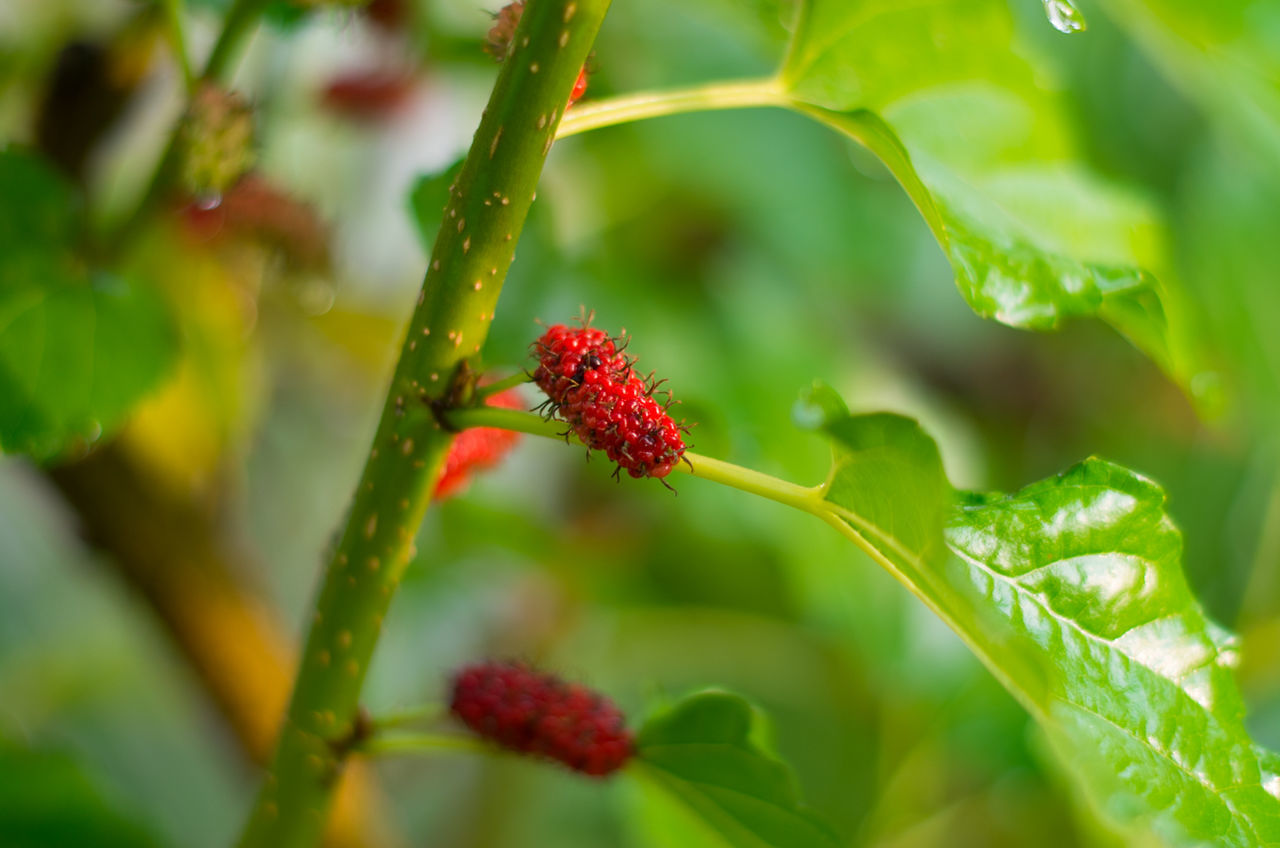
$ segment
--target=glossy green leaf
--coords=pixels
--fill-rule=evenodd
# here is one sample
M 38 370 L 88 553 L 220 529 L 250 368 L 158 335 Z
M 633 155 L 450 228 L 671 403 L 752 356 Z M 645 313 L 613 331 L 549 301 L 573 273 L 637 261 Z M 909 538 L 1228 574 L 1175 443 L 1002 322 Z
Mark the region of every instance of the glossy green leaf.
M 44 461 L 93 441 L 118 424 L 130 408 L 165 375 L 176 354 L 175 333 L 163 302 L 154 291 L 103 273 L 86 282 L 54 263 L 29 266 L 38 273 L 0 288 L 0 446 L 6 453 L 24 453 Z
M 638 773 L 695 813 L 725 844 L 737 848 L 832 848 L 839 844 L 833 834 L 802 805 L 788 767 L 763 751 L 755 741 L 755 718 L 751 706 L 741 697 L 725 692 L 710 691 L 691 695 L 646 723 L 637 736 Z
M 821 428 L 833 443 L 834 467 L 823 493 L 831 520 L 936 611 L 1035 717 L 1088 794 L 1118 824 L 1152 830 L 1174 845 L 1257 846 L 1280 842 L 1280 787 L 1275 755 L 1258 750 L 1244 728 L 1242 701 L 1230 669 L 1235 657 L 1231 636 L 1206 618 L 1181 573 L 1182 538 L 1167 514 L 1164 493 L 1155 483 L 1117 465 L 1093 458 L 1011 495 L 951 494 L 933 441 L 910 420 L 882 414 L 858 416 L 845 415 L 833 393 L 819 388 L 805 401 L 803 418 Z M 938 535 L 945 539 L 946 551 L 933 544 Z
M 1096 316 L 1108 321 L 1171 373 L 1188 369 L 1171 343 L 1162 287 L 1147 269 L 1159 263 L 1159 230 L 1155 216 L 1145 200 L 1094 175 L 1076 158 L 1060 104 L 1044 87 L 1044 72 L 1030 63 L 1016 44 L 1008 7 L 1002 0 L 934 0 L 920 4 L 885 0 L 807 0 L 779 77 L 799 110 L 850 136 L 878 155 L 916 203 L 950 261 L 960 290 L 975 312 L 1012 326 L 1046 331 L 1073 317 Z

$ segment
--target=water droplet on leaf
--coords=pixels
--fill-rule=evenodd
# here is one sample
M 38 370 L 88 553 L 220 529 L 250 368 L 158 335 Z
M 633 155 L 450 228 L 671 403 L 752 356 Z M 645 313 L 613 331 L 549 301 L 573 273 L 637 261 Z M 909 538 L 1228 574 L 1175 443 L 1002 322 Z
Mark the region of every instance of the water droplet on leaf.
M 210 211 L 219 207 L 222 203 L 223 198 L 220 193 L 212 192 L 214 193 L 203 194 L 196 198 L 194 204 L 200 211 Z
M 1072 33 L 1084 31 L 1086 27 L 1086 22 L 1082 14 L 1072 4 L 1069 0 L 1043 0 L 1045 12 L 1051 24 L 1059 31 L 1063 33 Z

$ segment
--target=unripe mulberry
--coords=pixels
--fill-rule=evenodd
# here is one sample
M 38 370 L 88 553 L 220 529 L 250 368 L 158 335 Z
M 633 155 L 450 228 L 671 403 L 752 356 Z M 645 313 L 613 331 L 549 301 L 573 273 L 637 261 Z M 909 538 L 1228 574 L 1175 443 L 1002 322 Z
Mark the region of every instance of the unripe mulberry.
M 633 737 L 625 725 L 624 715 L 609 699 L 577 683 L 569 683 L 520 663 L 487 662 L 464 668 L 455 676 L 449 710 L 473 731 L 507 749 L 555 760 L 580 773 L 602 777 L 622 767 L 633 753 Z
M 477 427 L 465 430 L 456 437 L 447 455 L 444 468 L 434 488 L 434 498 L 438 500 L 450 497 L 463 491 L 470 482 L 473 473 L 496 466 L 520 439 L 520 433 L 497 428 Z M 487 400 L 488 405 L 512 409 L 525 409 L 517 390 L 511 389 L 496 394 Z
M 581 327 L 552 326 L 532 346 L 540 362 L 532 377 L 548 396 L 547 411 L 569 424 L 572 432 L 588 447 L 601 450 L 632 477 L 665 477 L 683 457 L 686 447 L 681 436 L 686 427 L 675 422 L 667 412 L 667 404 L 654 398 L 656 384 L 633 371 L 634 360 L 621 352 L 626 345 L 585 323 Z
M 217 197 L 236 183 L 254 163 L 252 110 L 240 96 L 205 82 L 195 94 L 181 127 L 181 176 L 189 191 L 198 196 Z

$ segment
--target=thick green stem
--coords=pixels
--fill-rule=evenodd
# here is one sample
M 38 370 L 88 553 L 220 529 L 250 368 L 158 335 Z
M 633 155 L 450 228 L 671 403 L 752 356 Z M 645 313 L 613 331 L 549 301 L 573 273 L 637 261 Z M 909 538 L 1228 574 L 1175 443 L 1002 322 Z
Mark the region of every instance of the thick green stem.
M 328 566 L 312 619 L 292 698 L 273 761 L 240 844 L 246 848 L 301 848 L 315 844 L 357 720 L 359 693 L 392 595 L 412 554 L 412 541 L 453 434 L 442 428 L 435 413 L 452 403 L 451 393 L 466 375 L 466 359 L 480 352 L 495 312 L 498 296 L 570 92 L 610 0 L 538 0 L 528 6 L 450 198 L 372 446 L 345 527 Z
M 767 79 L 710 83 L 686 88 L 635 94 L 578 104 L 562 121 L 556 137 L 561 138 L 595 129 L 651 118 L 690 112 L 789 105 L 790 99 L 774 78 Z

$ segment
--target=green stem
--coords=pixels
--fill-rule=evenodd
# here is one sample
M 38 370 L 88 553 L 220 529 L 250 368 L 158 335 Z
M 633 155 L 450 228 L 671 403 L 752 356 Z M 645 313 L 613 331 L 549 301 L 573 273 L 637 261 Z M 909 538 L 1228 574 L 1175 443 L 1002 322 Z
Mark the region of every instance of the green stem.
M 562 138 L 591 130 L 649 118 L 701 111 L 789 105 L 790 99 L 774 78 L 755 80 L 710 83 L 687 88 L 635 94 L 578 104 L 563 118 L 556 138 Z
M 370 724 L 375 731 L 413 724 L 433 722 L 445 716 L 448 711 L 444 704 L 436 703 L 431 703 L 412 708 L 383 714 L 370 719 Z
M 490 754 L 495 753 L 495 748 L 476 737 L 448 734 L 410 733 L 377 734 L 353 749 L 354 753 L 372 756 L 390 754 L 410 754 L 433 753 L 444 751 L 454 751 L 471 753 Z
M 470 372 L 467 360 L 482 350 L 502 286 L 565 104 L 608 6 L 610 0 L 542 0 L 528 5 L 514 37 L 515 49 L 502 68 L 470 150 L 453 187 L 415 312 L 411 319 L 373 443 L 344 528 L 325 573 L 275 754 L 240 845 L 244 848 L 303 848 L 317 844 L 348 741 L 357 729 L 359 693 L 390 601 L 413 552 L 412 543 L 454 434 L 442 428 L 432 410 L 446 409 Z
M 252 33 L 265 9 L 269 4 L 269 0 L 235 0 L 223 21 L 223 25 L 205 65 L 201 78 L 210 81 L 221 81 L 248 35 Z
M 520 385 L 530 382 L 530 376 L 524 372 L 518 372 L 500 380 L 477 387 L 476 394 L 477 398 L 484 399 Z
M 775 501 L 805 511 L 821 515 L 825 510 L 826 503 L 822 498 L 822 486 L 806 487 L 727 462 L 686 451 L 684 458 L 689 461 L 676 464 L 675 470 Z M 490 407 L 477 407 L 452 411 L 448 418 L 451 425 L 463 429 L 474 427 L 492 427 L 563 440 L 565 424 L 559 421 L 545 419 L 533 413 Z
M 197 82 L 187 47 L 187 40 L 182 16 L 183 10 L 183 0 L 163 0 L 162 4 L 171 48 L 180 70 L 183 80 L 185 90 L 189 96 L 194 92 Z

